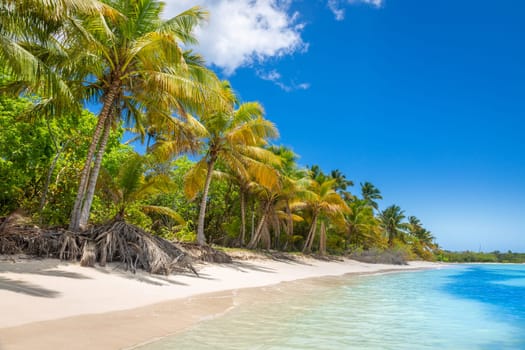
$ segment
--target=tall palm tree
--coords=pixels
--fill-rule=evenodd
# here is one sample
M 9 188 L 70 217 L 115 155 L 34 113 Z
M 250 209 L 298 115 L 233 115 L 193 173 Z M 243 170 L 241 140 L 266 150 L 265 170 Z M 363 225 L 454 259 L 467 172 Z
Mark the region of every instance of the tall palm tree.
M 324 255 L 326 247 L 326 220 L 330 218 L 334 219 L 349 211 L 349 208 L 341 196 L 335 190 L 336 180 L 334 179 L 325 177 L 324 181 L 320 182 L 315 180 L 311 180 L 309 188 L 309 195 L 306 199 L 307 208 L 311 214 L 311 225 L 303 248 L 303 252 L 311 252 L 319 221 L 321 225 L 320 234 L 320 253 Z
M 281 184 L 279 191 L 278 201 L 275 206 L 275 217 L 281 220 L 286 230 L 287 237 L 284 248 L 285 250 L 293 240 L 294 222 L 299 222 L 305 220 L 300 216 L 295 213 L 304 206 L 304 199 L 307 195 L 308 187 L 310 183 L 310 178 L 307 170 L 298 168 L 297 163 L 298 156 L 289 148 L 282 146 L 273 146 L 268 148 L 281 159 L 281 163 L 278 169 L 280 174 Z
M 253 102 L 238 104 L 229 83 L 223 82 L 223 96 L 230 95 L 230 108 L 222 108 L 212 109 L 202 114 L 200 120 L 207 132 L 204 140 L 206 147 L 204 155 L 187 174 L 185 184 L 185 192 L 191 199 L 201 190 L 202 196 L 199 213 L 197 232 L 197 240 L 199 244 L 207 244 L 204 232 L 204 224 L 208 193 L 216 163 L 220 161 L 235 173 L 243 173 L 245 178 L 252 176 L 258 182 L 270 187 L 277 183 L 277 177 L 269 173 L 264 165 L 259 161 L 270 162 L 275 162 L 276 158 L 273 153 L 263 148 L 269 138 L 274 138 L 278 136 L 278 132 L 273 123 L 263 118 L 263 108 L 259 103 Z
M 228 169 L 231 174 L 230 180 L 237 185 L 239 189 L 240 215 L 241 219 L 241 224 L 239 236 L 239 245 L 244 246 L 246 239 L 246 208 L 250 198 L 250 195 L 255 191 L 258 184 L 253 174 L 249 171 L 243 171 L 246 170 L 237 168 L 235 169 Z M 267 178 L 272 177 L 278 180 L 279 175 L 276 169 L 271 165 L 264 162 L 260 162 L 259 170 L 262 176 Z M 259 161 L 254 159 L 254 163 Z
M 361 192 L 363 200 L 370 206 L 375 209 L 378 210 L 378 205 L 376 201 L 376 200 L 380 200 L 383 199 L 379 190 L 373 184 L 369 182 L 364 182 L 366 183 L 360 183 L 361 188 Z
M 156 0 L 106 0 L 107 4 L 120 12 L 122 16 L 107 21 L 109 32 L 100 26 L 100 20 L 89 17 L 84 19 L 85 26 L 89 29 L 73 48 L 68 67 L 70 76 L 84 79 L 81 85 L 84 98 L 101 102 L 102 106 L 84 167 L 81 173 L 79 188 L 71 217 L 70 229 L 75 231 L 87 223 L 103 155 L 106 147 L 109 130 L 117 119 L 123 117 L 139 125 L 145 120 L 156 118 L 169 120 L 174 112 L 184 117 L 187 110 L 199 110 L 210 101 L 218 101 L 214 89 L 219 85 L 215 75 L 204 67 L 201 58 L 181 49 L 180 45 L 196 43 L 192 33 L 195 26 L 206 17 L 206 13 L 197 6 L 167 20 L 160 19 L 164 4 Z
M 408 227 L 406 222 L 404 222 L 405 218 L 404 212 L 399 206 L 395 205 L 391 205 L 381 212 L 379 216 L 380 221 L 385 234 L 388 238 L 388 243 L 390 247 L 392 247 L 395 239 L 399 238 L 404 240 L 404 236 L 407 231 Z

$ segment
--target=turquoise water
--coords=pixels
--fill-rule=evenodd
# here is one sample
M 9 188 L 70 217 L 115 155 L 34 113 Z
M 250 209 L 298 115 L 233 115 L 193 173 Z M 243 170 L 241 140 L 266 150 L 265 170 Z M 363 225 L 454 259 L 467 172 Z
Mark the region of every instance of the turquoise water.
M 463 265 L 457 267 L 426 271 L 308 281 L 268 288 L 258 292 L 248 292 L 239 306 L 224 316 L 200 323 L 188 331 L 140 348 L 144 350 L 177 349 L 407 349 L 525 349 L 525 265 Z

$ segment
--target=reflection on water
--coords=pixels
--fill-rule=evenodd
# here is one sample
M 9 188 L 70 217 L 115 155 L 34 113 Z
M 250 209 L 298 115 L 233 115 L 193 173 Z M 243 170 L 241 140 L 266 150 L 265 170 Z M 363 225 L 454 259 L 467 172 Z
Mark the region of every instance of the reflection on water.
M 489 266 L 465 266 L 449 269 L 370 276 L 356 276 L 296 282 L 258 290 L 239 291 L 239 306 L 225 316 L 201 323 L 189 331 L 140 348 L 144 350 L 175 349 L 501 349 L 525 349 L 525 287 L 521 282 L 525 273 L 525 265 Z

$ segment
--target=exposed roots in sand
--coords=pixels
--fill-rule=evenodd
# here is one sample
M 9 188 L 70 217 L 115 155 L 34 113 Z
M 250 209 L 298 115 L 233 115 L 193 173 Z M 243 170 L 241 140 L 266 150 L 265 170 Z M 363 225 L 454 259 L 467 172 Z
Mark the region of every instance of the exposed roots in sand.
M 78 234 L 61 229 L 44 230 L 34 226 L 16 225 L 1 225 L 0 232 L 0 254 L 25 254 L 38 257 L 49 257 L 67 260 L 80 260 L 82 266 L 93 266 L 97 263 L 102 266 L 109 262 L 121 263 L 125 269 L 135 272 L 138 268 L 154 274 L 169 274 L 175 271 L 188 270 L 198 275 L 192 264 L 196 260 L 224 263 L 231 262 L 231 257 L 210 247 L 187 244 L 173 243 L 149 233 L 122 220 L 114 220 L 106 224 L 96 226 L 89 230 Z

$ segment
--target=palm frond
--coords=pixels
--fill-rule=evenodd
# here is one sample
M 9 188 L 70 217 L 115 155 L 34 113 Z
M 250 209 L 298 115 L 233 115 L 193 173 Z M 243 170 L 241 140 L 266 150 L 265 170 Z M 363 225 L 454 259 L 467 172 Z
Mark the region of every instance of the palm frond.
M 188 198 L 192 199 L 203 189 L 206 180 L 207 172 L 207 161 L 203 158 L 192 167 L 184 177 L 184 191 L 187 197 Z
M 142 206 L 142 210 L 146 213 L 149 214 L 158 214 L 166 216 L 174 220 L 181 225 L 187 224 L 184 218 L 178 213 L 174 210 L 170 208 L 162 206 L 144 205 L 146 206 Z

